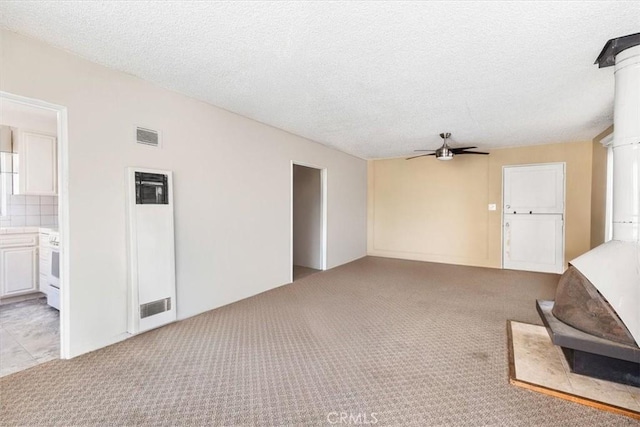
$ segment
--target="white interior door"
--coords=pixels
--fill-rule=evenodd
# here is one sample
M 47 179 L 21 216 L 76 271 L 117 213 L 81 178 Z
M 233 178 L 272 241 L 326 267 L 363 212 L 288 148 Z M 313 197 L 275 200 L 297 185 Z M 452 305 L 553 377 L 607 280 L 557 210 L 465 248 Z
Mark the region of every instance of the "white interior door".
M 514 166 L 505 167 L 503 171 L 503 268 L 530 271 L 562 273 L 564 269 L 564 202 L 565 182 L 564 163 Z

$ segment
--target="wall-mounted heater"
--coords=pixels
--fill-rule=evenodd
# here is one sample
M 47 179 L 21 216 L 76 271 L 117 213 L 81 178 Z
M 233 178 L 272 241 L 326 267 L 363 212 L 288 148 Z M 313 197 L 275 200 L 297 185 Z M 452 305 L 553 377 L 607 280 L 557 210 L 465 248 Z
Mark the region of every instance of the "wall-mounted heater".
M 128 332 L 134 334 L 161 326 L 176 320 L 176 310 L 174 226 L 172 183 L 172 172 L 167 171 L 139 168 L 127 168 L 128 201 L 129 285 L 129 301 Z

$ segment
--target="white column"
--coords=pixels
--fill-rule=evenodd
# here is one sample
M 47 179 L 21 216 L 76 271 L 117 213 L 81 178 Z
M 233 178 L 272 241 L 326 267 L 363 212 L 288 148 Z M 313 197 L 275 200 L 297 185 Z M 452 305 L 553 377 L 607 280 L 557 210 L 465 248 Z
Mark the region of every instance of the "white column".
M 629 242 L 640 242 L 640 45 L 621 51 L 615 58 L 615 97 L 614 110 L 613 173 L 613 240 Z

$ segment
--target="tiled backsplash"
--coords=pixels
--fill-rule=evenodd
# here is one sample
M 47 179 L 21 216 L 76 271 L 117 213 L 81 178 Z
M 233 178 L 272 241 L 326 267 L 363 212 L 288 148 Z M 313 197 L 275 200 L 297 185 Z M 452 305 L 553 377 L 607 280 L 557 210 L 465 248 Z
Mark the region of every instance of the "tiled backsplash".
M 58 225 L 58 196 L 41 196 L 19 195 L 7 195 L 7 216 L 0 217 L 0 227 L 27 226 L 33 226 Z

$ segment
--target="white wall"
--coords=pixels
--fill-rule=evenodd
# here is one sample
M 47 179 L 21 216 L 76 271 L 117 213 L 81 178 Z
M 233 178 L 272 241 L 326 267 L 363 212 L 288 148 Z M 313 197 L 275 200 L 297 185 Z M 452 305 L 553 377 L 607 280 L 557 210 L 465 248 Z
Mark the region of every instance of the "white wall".
M 322 219 L 321 170 L 298 165 L 293 165 L 293 264 L 316 269 L 322 269 Z
M 57 117 L 55 112 L 48 110 L 19 103 L 6 99 L 0 99 L 0 125 L 5 125 L 31 131 L 54 135 L 57 135 Z
M 69 143 L 69 231 L 67 252 L 71 267 L 70 278 L 71 355 L 77 355 L 122 339 L 126 330 L 126 296 L 125 167 L 133 166 L 174 170 L 177 303 L 178 318 L 185 318 L 264 291 L 288 282 L 290 277 L 290 197 L 291 161 L 315 164 L 328 170 L 328 268 L 334 267 L 366 255 L 366 162 L 299 137 L 234 114 L 119 72 L 89 62 L 40 42 L 2 30 L 0 34 L 0 90 L 62 105 L 68 107 Z M 162 131 L 164 147 L 160 150 L 133 144 L 133 129 L 136 124 Z

